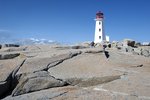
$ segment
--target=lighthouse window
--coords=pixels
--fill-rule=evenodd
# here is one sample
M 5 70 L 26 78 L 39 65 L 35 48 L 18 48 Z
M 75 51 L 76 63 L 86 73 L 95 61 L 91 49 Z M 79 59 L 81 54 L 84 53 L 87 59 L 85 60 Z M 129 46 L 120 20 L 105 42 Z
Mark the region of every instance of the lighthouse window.
M 101 39 L 101 36 L 99 36 L 99 39 Z
M 102 22 L 99 22 L 99 26 L 101 23 Z
M 101 30 L 102 29 L 99 29 L 99 33 Z

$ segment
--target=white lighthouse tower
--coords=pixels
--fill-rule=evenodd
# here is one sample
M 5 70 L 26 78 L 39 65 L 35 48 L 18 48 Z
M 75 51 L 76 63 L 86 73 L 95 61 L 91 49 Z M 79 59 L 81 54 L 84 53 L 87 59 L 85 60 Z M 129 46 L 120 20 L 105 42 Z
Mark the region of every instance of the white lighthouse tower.
M 95 30 L 95 34 L 94 43 L 104 43 L 102 42 L 106 41 L 106 37 L 104 31 L 104 26 L 103 19 L 104 17 L 102 12 L 100 11 L 96 13 L 96 17 L 95 22 L 96 20 Z M 108 36 L 107 37 L 108 39 Z

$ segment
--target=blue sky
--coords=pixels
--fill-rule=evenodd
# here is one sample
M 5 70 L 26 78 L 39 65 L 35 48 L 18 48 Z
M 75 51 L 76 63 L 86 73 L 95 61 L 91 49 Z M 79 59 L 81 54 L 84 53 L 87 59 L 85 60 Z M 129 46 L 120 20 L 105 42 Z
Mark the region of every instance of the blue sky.
M 95 19 L 95 13 L 100 10 L 104 13 L 105 33 L 110 36 L 111 41 L 115 40 L 119 41 L 125 38 L 130 38 L 141 42 L 146 41 L 150 41 L 150 0 L 0 0 L 0 42 L 20 39 L 31 38 L 38 38 L 38 39 L 42 38 L 56 41 L 64 43 L 74 43 L 86 41 L 93 41 L 94 37 L 95 25 L 94 17 Z

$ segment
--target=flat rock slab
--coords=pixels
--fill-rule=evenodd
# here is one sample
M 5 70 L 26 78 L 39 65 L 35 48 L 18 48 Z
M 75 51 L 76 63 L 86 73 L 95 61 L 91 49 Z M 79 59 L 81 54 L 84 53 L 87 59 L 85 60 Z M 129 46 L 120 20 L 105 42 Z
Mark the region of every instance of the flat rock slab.
M 72 57 L 77 55 L 82 53 L 80 52 L 80 50 L 79 52 L 69 52 L 65 54 L 58 55 L 50 58 L 31 58 L 30 60 L 30 58 L 26 60 L 26 61 L 20 69 L 17 74 L 26 73 L 30 72 L 34 72 L 38 71 L 45 70 L 48 68 L 53 67 L 59 63 L 65 60 L 72 58 Z
M 108 92 L 109 92 L 109 91 L 114 93 L 115 95 L 115 92 L 117 96 L 117 94 L 126 95 L 127 97 L 129 96 L 133 96 L 138 98 L 138 100 L 150 100 L 150 95 L 149 90 L 150 92 L 150 86 L 149 84 L 150 80 L 150 76 L 149 72 L 144 72 L 140 71 L 139 73 L 130 73 L 126 75 L 121 77 L 122 78 L 116 81 L 114 81 L 101 85 L 103 86 L 99 89 L 103 90 L 102 89 Z
M 123 67 L 128 67 L 138 65 L 144 64 L 144 65 L 148 63 L 149 65 L 150 63 L 150 58 L 145 57 L 137 55 L 133 55 L 132 53 L 121 52 L 113 51 L 109 51 L 110 57 L 109 58 L 109 62 L 113 64 L 112 65 Z
M 31 73 L 23 74 L 19 80 L 19 83 L 13 91 L 12 94 L 12 96 L 17 96 L 22 94 L 26 94 L 27 93 L 41 90 L 49 88 L 58 87 L 59 87 L 63 86 L 67 84 L 65 81 L 58 79 L 56 79 L 48 74 L 48 72 L 44 71 L 38 71 L 40 72 Z
M 1 82 L 6 80 L 7 78 L 10 74 L 10 72 L 11 74 L 13 70 L 22 63 L 24 59 L 22 58 L 18 58 L 16 59 L 2 60 L 0 60 L 0 80 Z
M 139 99 L 144 100 L 150 100 L 148 99 L 140 98 L 135 96 L 121 93 L 119 95 L 119 92 L 111 91 L 99 88 L 100 87 L 94 87 L 80 88 L 73 86 L 68 86 L 64 87 L 61 87 L 48 89 L 35 92 L 30 93 L 17 96 L 11 97 L 13 96 L 9 96 L 1 100 L 141 100 Z
M 66 79 L 67 83 L 74 86 L 84 87 L 88 87 L 97 85 L 110 82 L 121 78 L 121 75 L 118 75 L 114 76 L 110 76 L 100 77 L 86 78 L 82 79 L 84 78 L 76 78 Z
M 86 53 L 79 55 L 78 56 L 71 59 L 69 59 L 63 62 L 59 65 L 58 65 L 55 67 L 49 68 L 50 75 L 55 76 L 57 78 L 63 79 L 74 78 L 84 78 L 99 77 L 115 75 L 119 75 L 122 74 L 122 73 L 114 71 L 115 70 L 112 70 L 115 66 L 112 65 L 107 58 L 106 58 L 104 53 L 96 53 L 96 55 L 94 51 L 94 54 L 88 53 Z
M 59 96 L 64 95 L 67 93 L 68 93 L 68 91 L 76 90 L 76 87 L 70 86 L 66 86 L 68 87 L 61 87 L 57 88 L 59 87 L 48 89 L 43 90 L 29 93 L 17 96 L 12 96 L 14 97 L 10 96 L 9 96 L 1 100 L 45 100 L 54 99 L 54 98 Z

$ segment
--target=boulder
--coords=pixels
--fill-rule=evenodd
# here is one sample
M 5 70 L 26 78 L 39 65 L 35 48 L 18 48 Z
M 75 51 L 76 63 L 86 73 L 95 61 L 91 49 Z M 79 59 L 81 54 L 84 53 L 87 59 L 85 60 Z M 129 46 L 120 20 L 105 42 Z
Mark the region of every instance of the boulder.
M 96 43 L 95 42 L 94 47 L 101 47 L 103 45 L 100 43 Z
M 86 47 L 90 47 L 90 42 L 84 42 L 79 45 Z
M 135 55 L 141 55 L 137 52 L 133 51 L 132 54 Z
M 40 72 L 30 73 L 22 74 L 22 75 L 18 81 L 19 81 L 19 83 L 13 91 L 12 94 L 12 96 L 17 96 L 22 94 L 26 94 L 27 93 L 41 90 L 55 87 L 59 87 L 67 85 L 67 82 L 64 81 L 60 79 L 57 79 L 52 76 L 50 76 L 48 72 L 44 71 L 38 71 Z
M 150 52 L 147 50 L 142 50 L 141 55 L 146 56 L 144 57 L 149 57 L 150 56 Z
M 113 41 L 111 44 L 112 49 L 113 48 L 117 48 L 119 51 L 123 46 L 122 42 Z
M 141 43 L 140 42 L 136 42 L 135 45 L 137 47 L 141 46 Z
M 135 49 L 129 46 L 125 47 L 123 47 L 122 50 L 124 50 L 126 52 L 133 52 L 134 50 Z
M 111 46 L 114 48 L 116 48 L 117 45 L 117 41 L 112 41 Z
M 117 42 L 116 45 L 118 47 L 122 47 L 123 45 L 123 43 L 121 42 Z
M 19 53 L 2 53 L 4 54 L 0 54 L 0 60 L 11 59 L 12 59 L 19 56 L 21 54 Z
M 123 42 L 123 46 L 126 46 L 124 47 L 128 46 L 135 47 L 135 41 L 130 39 L 124 39 Z
M 134 48 L 134 51 L 140 54 L 141 54 L 142 48 L 138 47 L 139 48 Z

